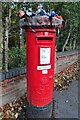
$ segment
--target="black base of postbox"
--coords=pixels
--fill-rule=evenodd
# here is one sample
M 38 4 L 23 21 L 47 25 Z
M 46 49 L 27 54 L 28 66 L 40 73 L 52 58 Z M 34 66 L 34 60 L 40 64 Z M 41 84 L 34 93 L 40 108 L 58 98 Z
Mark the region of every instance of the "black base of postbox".
M 46 106 L 41 107 L 37 107 L 27 103 L 27 116 L 28 120 L 30 118 L 36 118 L 34 119 L 41 118 L 51 118 L 53 109 L 53 102 L 52 102 Z

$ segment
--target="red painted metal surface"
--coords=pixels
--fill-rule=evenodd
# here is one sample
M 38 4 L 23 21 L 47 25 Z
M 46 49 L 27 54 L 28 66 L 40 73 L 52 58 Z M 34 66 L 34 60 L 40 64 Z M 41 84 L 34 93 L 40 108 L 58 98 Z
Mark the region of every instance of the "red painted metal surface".
M 42 106 L 47 105 L 52 101 L 54 81 L 54 69 L 55 53 L 55 48 L 56 34 L 56 30 L 52 28 L 40 28 L 30 29 L 30 28 L 26 30 L 26 35 L 27 51 L 27 56 L 26 60 L 27 64 L 27 101 L 31 104 L 35 106 Z

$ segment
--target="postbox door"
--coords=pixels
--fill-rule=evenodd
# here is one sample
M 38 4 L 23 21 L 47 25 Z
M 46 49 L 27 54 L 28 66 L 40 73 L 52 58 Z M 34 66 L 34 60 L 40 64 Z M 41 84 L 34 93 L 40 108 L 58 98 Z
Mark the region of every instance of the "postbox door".
M 42 31 L 38 29 L 38 31 L 37 31 L 35 35 L 35 33 L 31 33 L 31 38 L 30 36 L 31 41 L 32 42 L 28 41 L 29 42 L 27 48 L 28 46 L 28 52 L 30 49 L 30 53 L 28 53 L 28 58 L 27 58 L 29 63 L 28 66 L 27 65 L 29 71 L 28 72 L 28 101 L 31 102 L 32 105 L 37 106 L 43 106 L 49 104 L 52 100 L 53 93 L 52 90 L 53 92 L 54 75 L 54 67 L 55 51 L 55 45 L 56 33 L 53 29 L 45 30 L 45 29 Z M 28 35 L 29 37 L 29 32 Z

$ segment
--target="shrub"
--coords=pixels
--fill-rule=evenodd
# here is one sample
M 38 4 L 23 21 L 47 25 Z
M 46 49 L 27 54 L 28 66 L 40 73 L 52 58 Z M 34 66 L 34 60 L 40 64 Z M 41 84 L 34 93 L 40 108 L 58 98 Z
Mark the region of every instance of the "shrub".
M 11 51 L 10 49 L 8 53 L 9 53 L 8 61 L 9 59 L 9 69 L 15 68 L 18 67 L 24 67 L 26 63 L 26 49 L 24 48 L 19 49 L 18 47 L 13 47 L 12 49 L 11 47 Z

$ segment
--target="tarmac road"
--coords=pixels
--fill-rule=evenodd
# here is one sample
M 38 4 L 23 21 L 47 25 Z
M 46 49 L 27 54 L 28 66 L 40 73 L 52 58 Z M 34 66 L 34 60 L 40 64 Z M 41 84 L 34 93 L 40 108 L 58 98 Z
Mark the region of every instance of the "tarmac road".
M 76 117 L 78 119 L 79 118 L 78 113 L 78 101 L 79 103 L 78 98 L 78 80 L 73 80 L 71 84 L 68 89 L 69 90 L 55 91 L 54 94 L 54 114 L 55 118 L 75 118 L 73 119 L 76 120 Z M 61 120 L 63 119 L 59 119 Z

